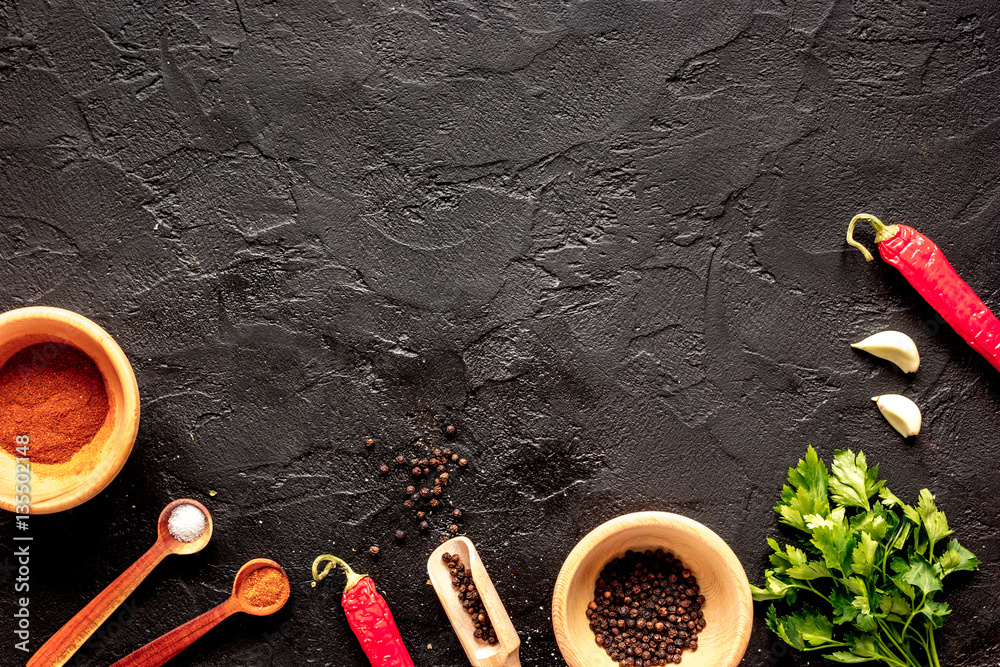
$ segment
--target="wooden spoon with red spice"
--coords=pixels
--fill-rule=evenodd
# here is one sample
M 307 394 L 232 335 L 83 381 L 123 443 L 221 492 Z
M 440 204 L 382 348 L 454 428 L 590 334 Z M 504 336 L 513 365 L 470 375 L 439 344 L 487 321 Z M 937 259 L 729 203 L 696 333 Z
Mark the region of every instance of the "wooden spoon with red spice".
M 167 662 L 228 617 L 239 612 L 260 616 L 270 615 L 281 609 L 290 596 L 290 585 L 286 572 L 275 562 L 268 559 L 254 559 L 245 564 L 236 575 L 232 595 L 220 605 L 160 637 L 115 663 L 111 667 L 156 667 Z
M 158 539 L 151 548 L 49 639 L 28 661 L 27 667 L 62 667 L 163 559 L 170 554 L 186 555 L 195 553 L 203 549 L 211 539 L 213 530 L 211 515 L 202 504 L 190 499 L 180 499 L 169 503 L 161 513 L 158 522 Z M 180 541 L 171 534 L 169 523 L 175 509 L 184 504 L 193 506 L 204 514 L 205 524 L 202 533 L 187 543 Z

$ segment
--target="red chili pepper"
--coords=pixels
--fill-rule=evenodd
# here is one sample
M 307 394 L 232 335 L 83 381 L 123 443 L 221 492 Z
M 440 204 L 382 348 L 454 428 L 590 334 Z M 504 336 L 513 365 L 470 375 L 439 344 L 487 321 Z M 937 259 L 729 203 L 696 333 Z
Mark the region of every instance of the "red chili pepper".
M 322 555 L 315 560 L 312 567 L 314 580 L 320 581 L 339 564 L 347 576 L 347 581 L 341 601 L 349 623 L 373 667 L 414 667 L 386 601 L 377 591 L 374 582 L 369 576 L 354 572 L 346 562 L 334 556 Z M 322 561 L 327 564 L 323 572 L 318 569 Z
M 871 253 L 862 245 L 853 239 L 853 230 L 858 221 L 870 222 L 876 233 L 875 238 L 881 257 L 897 268 L 911 284 L 957 333 L 1000 371 L 1000 321 L 969 286 L 959 276 L 938 246 L 914 229 L 904 225 L 885 225 L 877 218 L 868 214 L 858 214 L 851 220 L 847 234 L 847 242 L 862 251 L 869 263 L 873 261 Z

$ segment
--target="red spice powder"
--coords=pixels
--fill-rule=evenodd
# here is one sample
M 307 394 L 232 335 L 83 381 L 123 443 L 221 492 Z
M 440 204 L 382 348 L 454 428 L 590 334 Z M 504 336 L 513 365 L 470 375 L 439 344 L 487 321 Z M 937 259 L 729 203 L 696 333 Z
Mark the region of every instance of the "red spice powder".
M 103 424 L 109 411 L 109 398 L 100 372 L 93 360 L 76 348 L 61 343 L 42 343 L 27 347 L 10 358 L 0 369 L 0 446 L 16 456 L 16 436 L 26 435 L 30 437 L 29 459 L 34 463 L 50 464 L 66 462 L 93 438 Z
M 238 594 L 241 598 L 252 606 L 261 608 L 273 605 L 282 597 L 286 588 L 285 579 L 277 568 L 266 566 L 251 572 L 246 578 L 239 589 Z

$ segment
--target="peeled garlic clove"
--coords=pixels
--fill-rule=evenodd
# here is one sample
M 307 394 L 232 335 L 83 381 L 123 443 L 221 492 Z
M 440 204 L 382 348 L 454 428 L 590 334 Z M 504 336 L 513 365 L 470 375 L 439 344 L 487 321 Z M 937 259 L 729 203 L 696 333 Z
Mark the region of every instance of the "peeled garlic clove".
M 891 394 L 873 397 L 872 400 L 876 402 L 879 409 L 888 422 L 902 435 L 906 437 L 917 435 L 920 431 L 922 420 L 921 412 L 916 404 L 907 397 L 896 394 Z
M 852 344 L 851 347 L 862 350 L 877 357 L 893 362 L 906 373 L 913 373 L 918 369 L 920 360 L 917 348 L 913 340 L 904 333 L 889 330 L 876 333 L 857 343 Z

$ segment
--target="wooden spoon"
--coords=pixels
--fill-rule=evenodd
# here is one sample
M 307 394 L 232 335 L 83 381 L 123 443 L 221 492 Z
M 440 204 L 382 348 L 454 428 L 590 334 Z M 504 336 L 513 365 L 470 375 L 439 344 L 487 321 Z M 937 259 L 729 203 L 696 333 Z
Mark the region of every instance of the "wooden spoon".
M 286 572 L 275 562 L 268 559 L 255 559 L 246 563 L 239 571 L 236 576 L 231 596 L 224 602 L 213 609 L 165 634 L 115 663 L 111 667 L 157 667 L 166 663 L 222 621 L 238 612 L 261 616 L 273 614 L 282 608 L 290 596 L 290 584 Z M 280 571 L 282 589 L 277 600 L 271 604 L 263 607 L 256 606 L 246 599 L 246 591 L 241 591 L 247 577 L 254 572 L 266 566 Z
M 62 667 L 161 561 L 169 554 L 186 555 L 195 553 L 203 549 L 212 538 L 213 526 L 211 515 L 201 503 L 190 499 L 180 499 L 169 503 L 161 513 L 158 522 L 158 538 L 152 547 L 49 639 L 28 661 L 27 667 Z M 206 527 L 203 533 L 192 542 L 180 542 L 169 532 L 168 523 L 171 514 L 176 507 L 183 504 L 192 504 L 206 516 Z
M 433 552 L 428 561 L 428 574 L 440 601 L 473 667 L 520 667 L 519 656 L 520 639 L 472 542 L 467 537 L 456 537 L 444 543 Z M 458 597 L 458 591 L 453 587 L 450 572 L 442 557 L 444 553 L 459 555 L 462 564 L 470 571 L 484 606 L 496 632 L 497 643 L 491 646 L 474 636 L 475 627 L 469 614 L 463 607 Z

